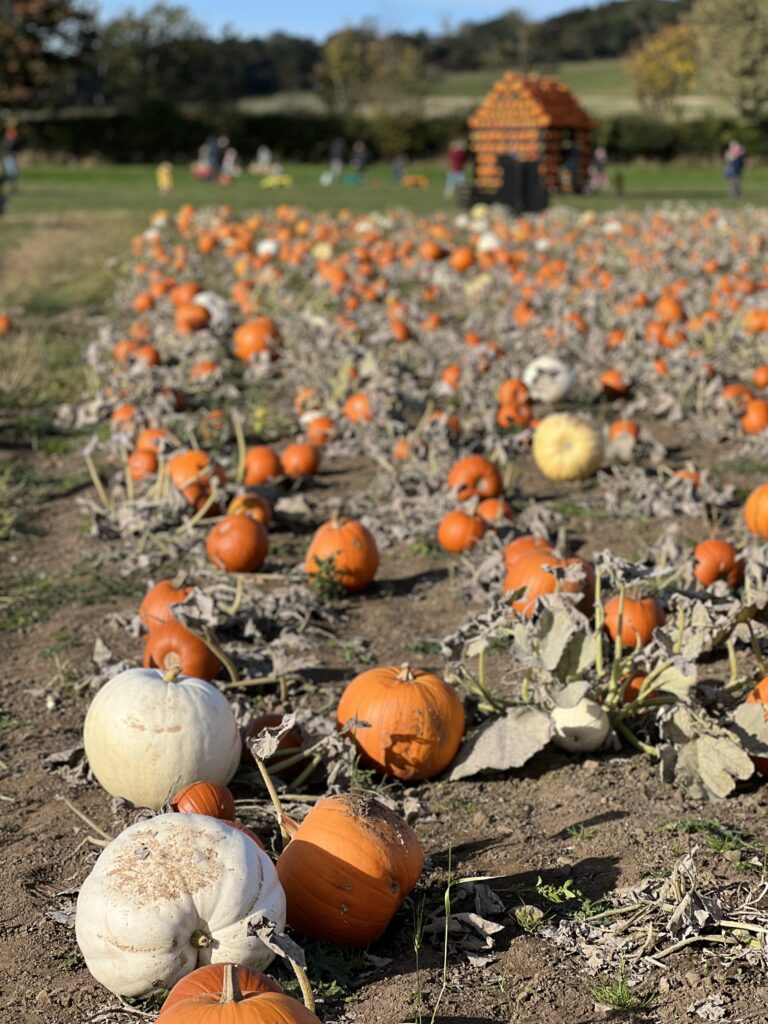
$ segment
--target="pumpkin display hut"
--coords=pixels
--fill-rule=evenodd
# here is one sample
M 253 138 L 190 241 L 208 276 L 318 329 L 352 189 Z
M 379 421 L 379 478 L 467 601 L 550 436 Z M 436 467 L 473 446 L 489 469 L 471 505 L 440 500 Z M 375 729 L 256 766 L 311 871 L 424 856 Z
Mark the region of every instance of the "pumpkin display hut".
M 475 186 L 473 198 L 486 201 L 509 201 L 504 195 L 505 173 L 515 163 L 538 167 L 538 183 L 544 196 L 560 192 L 580 192 L 585 184 L 593 150 L 592 139 L 594 123 L 565 85 L 555 78 L 508 71 L 497 81 L 468 121 L 470 146 L 475 159 Z M 523 203 L 524 208 L 536 208 L 531 201 Z

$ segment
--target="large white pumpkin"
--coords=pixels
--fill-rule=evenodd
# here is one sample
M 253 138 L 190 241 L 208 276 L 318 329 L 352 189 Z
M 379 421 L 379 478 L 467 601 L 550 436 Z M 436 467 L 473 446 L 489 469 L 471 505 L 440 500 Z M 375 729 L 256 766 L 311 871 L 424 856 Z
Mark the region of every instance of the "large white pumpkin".
M 567 396 L 575 383 L 576 375 L 568 365 L 558 358 L 550 355 L 544 355 L 535 359 L 527 365 L 522 374 L 522 378 L 532 397 L 536 400 L 550 403 L 559 402 Z
M 270 963 L 274 955 L 258 938 L 247 935 L 248 920 L 260 912 L 282 931 L 285 925 L 285 895 L 270 857 L 246 834 L 210 816 L 170 813 L 136 823 L 115 838 L 101 854 L 79 890 L 75 925 L 77 941 L 90 973 L 111 992 L 124 996 L 140 996 L 172 985 L 200 965 L 229 962 L 260 970 Z
M 585 478 L 594 475 L 600 467 L 603 455 L 603 448 L 600 434 L 592 425 L 569 413 L 556 413 L 548 416 L 537 426 L 533 438 L 532 451 L 535 463 L 544 476 L 553 481 L 568 481 Z
M 125 798 L 136 805 L 158 810 L 169 795 L 186 785 L 199 780 L 227 783 L 235 773 L 241 755 L 241 740 L 234 716 L 225 697 L 208 681 L 179 675 L 173 680 L 158 670 L 136 668 L 120 673 L 99 690 L 88 709 L 84 727 L 85 752 L 94 775 L 109 794 Z

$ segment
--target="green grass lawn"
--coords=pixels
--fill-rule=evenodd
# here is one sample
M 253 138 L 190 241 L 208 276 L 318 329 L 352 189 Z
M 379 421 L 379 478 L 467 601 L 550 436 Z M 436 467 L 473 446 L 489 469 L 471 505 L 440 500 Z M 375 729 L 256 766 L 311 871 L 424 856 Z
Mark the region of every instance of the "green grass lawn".
M 120 216 L 139 229 L 152 211 L 162 207 L 175 208 L 188 201 L 196 205 L 226 202 L 238 209 L 259 209 L 285 202 L 316 210 L 336 211 L 343 208 L 359 211 L 400 207 L 419 213 L 455 207 L 453 202 L 442 199 L 443 169 L 440 161 L 413 164 L 409 171 L 426 175 L 429 184 L 423 189 L 406 189 L 391 182 L 386 164 L 373 165 L 365 185 L 338 184 L 323 188 L 318 181 L 324 166 L 311 164 L 288 164 L 285 169 L 294 178 L 291 187 L 265 190 L 260 187 L 258 179 L 246 175 L 228 188 L 195 181 L 186 169 L 176 169 L 174 191 L 168 196 L 159 196 L 154 183 L 154 168 L 144 165 L 83 168 L 43 166 L 24 169 L 19 193 L 11 197 L 0 238 L 0 253 L 5 239 L 20 235 L 39 215 L 62 216 L 89 211 Z M 725 201 L 725 183 L 719 165 L 647 164 L 611 168 L 612 175 L 620 170 L 625 180 L 625 197 L 619 198 L 612 192 L 596 197 L 558 197 L 553 200 L 583 207 L 640 206 L 669 199 L 719 204 Z M 745 202 L 768 203 L 768 167 L 749 168 L 745 178 Z

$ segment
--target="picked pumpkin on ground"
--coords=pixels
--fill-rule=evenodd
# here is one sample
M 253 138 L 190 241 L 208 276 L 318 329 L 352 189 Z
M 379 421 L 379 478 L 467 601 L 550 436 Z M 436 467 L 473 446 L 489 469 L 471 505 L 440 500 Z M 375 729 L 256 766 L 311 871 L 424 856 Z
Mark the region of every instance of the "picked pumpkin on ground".
M 314 806 L 298 827 L 277 862 L 277 872 L 286 895 L 288 923 L 301 935 L 346 946 L 363 947 L 378 940 L 408 894 L 418 882 L 423 866 L 424 854 L 416 833 L 399 815 L 368 794 L 358 793 L 326 797 Z
M 283 992 L 281 986 L 265 975 L 233 964 L 218 964 L 200 968 L 176 984 L 163 1005 L 158 1019 L 165 1024 L 214 1024 L 227 1022 L 249 1024 L 320 1024 L 319 1018 L 299 1002 Z
M 372 669 L 359 675 L 348 684 L 341 697 L 337 711 L 337 724 L 343 731 L 353 720 L 367 724 L 350 728 L 349 733 L 367 766 L 405 781 L 413 781 L 435 777 L 450 765 L 457 753 L 464 733 L 465 717 L 462 703 L 454 689 L 439 676 L 405 665 Z
M 275 957 L 259 938 L 248 934 L 248 921 L 259 912 L 274 922 L 281 932 L 285 924 L 285 895 L 271 860 L 245 833 L 207 815 L 170 813 L 138 822 L 121 833 L 104 849 L 79 891 L 75 923 L 76 939 L 91 975 L 113 993 L 124 997 L 142 996 L 161 988 L 169 988 L 200 965 L 231 961 L 260 971 Z
M 599 432 L 583 420 L 569 413 L 555 413 L 543 419 L 534 432 L 532 450 L 535 463 L 545 477 L 554 482 L 563 482 L 587 478 L 594 475 L 600 467 L 603 456 L 603 447 Z
M 338 517 L 320 526 L 314 534 L 305 558 L 305 571 L 311 576 L 321 575 L 325 569 L 348 592 L 363 591 L 373 580 L 379 565 L 379 553 L 374 537 L 363 524 L 345 517 Z
M 137 667 L 120 673 L 100 689 L 89 706 L 84 723 L 84 747 L 91 768 L 101 786 L 113 796 L 126 798 L 137 806 L 158 810 L 167 798 L 182 787 L 202 779 L 225 784 L 232 778 L 240 761 L 241 741 L 236 721 L 225 696 L 208 681 Z

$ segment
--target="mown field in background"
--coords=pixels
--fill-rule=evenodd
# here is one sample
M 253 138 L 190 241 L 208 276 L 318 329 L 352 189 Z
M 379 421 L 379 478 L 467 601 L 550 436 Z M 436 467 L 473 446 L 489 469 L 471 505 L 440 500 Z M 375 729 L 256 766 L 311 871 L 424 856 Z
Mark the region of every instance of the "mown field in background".
M 624 60 L 614 58 L 562 63 L 546 70 L 566 83 L 591 113 L 604 116 L 638 112 L 640 108 L 633 93 L 632 83 Z M 501 74 L 508 69 L 503 67 L 469 71 L 449 72 L 429 82 L 425 106 L 428 114 L 438 116 L 471 110 L 488 91 Z M 325 109 L 320 97 L 312 93 L 293 92 L 261 97 L 244 97 L 239 106 L 243 111 L 253 115 L 291 110 L 320 113 Z M 691 95 L 683 98 L 680 105 L 685 117 L 717 116 L 732 117 L 735 110 L 726 102 L 709 94 L 701 87 L 695 87 Z

